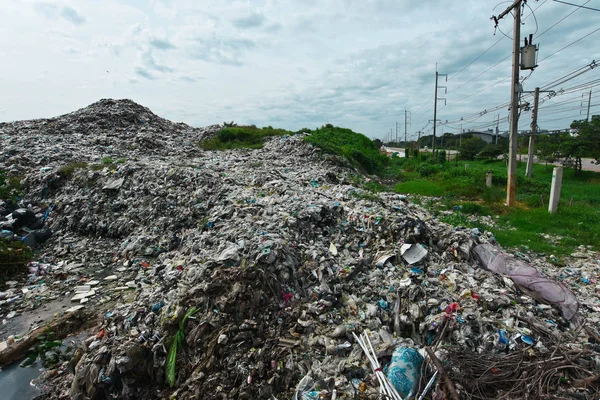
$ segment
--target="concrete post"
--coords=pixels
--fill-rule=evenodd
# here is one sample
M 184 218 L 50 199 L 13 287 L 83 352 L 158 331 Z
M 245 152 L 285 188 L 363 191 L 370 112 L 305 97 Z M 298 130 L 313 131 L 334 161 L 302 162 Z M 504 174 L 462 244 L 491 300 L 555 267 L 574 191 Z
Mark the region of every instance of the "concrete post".
M 558 207 L 560 196 L 561 187 L 562 183 L 563 169 L 562 167 L 555 167 L 553 170 L 551 189 L 549 203 L 548 211 L 551 213 L 556 213 Z
M 493 172 L 490 170 L 488 170 L 486 174 L 486 186 L 487 188 L 491 188 L 492 186 Z
M 465 164 L 465 171 L 468 171 L 469 169 L 469 164 Z

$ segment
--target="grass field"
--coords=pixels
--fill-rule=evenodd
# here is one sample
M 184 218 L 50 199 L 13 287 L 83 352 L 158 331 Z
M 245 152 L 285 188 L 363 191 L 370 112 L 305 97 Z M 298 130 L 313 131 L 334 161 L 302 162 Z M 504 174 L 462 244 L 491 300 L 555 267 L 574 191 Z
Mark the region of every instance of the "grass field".
M 525 178 L 525 163 L 519 163 L 517 169 L 517 207 L 511 210 L 505 206 L 507 173 L 505 161 L 458 161 L 435 167 L 433 173 L 420 174 L 418 163 L 407 163 L 406 167 L 400 174 L 400 181 L 394 188 L 395 192 L 439 197 L 439 200 L 423 202 L 435 214 L 445 210 L 455 209 L 454 215 L 440 215 L 440 219 L 458 225 L 483 228 L 492 231 L 500 243 L 504 246 L 560 255 L 571 253 L 578 245 L 588 245 L 600 251 L 600 173 L 584 171 L 577 177 L 571 169 L 565 169 L 558 214 L 551 214 L 547 211 L 553 167 L 538 164 L 534 165 L 532 179 Z M 471 216 L 497 216 L 494 226 L 487 226 Z M 489 190 L 485 185 L 485 176 L 488 169 L 493 172 L 493 187 Z M 468 170 L 464 164 L 469 164 Z

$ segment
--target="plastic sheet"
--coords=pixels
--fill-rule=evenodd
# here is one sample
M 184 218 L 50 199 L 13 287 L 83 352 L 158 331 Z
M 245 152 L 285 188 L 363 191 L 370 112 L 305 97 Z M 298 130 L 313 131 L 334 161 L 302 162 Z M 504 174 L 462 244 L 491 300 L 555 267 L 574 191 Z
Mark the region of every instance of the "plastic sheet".
M 474 247 L 474 251 L 484 267 L 492 272 L 510 277 L 517 286 L 537 300 L 544 303 L 549 304 L 559 309 L 566 320 L 571 320 L 577 312 L 579 307 L 579 303 L 575 295 L 566 287 L 560 283 L 544 276 L 538 271 L 524 261 L 513 256 L 507 255 L 495 247 L 489 244 L 481 244 Z

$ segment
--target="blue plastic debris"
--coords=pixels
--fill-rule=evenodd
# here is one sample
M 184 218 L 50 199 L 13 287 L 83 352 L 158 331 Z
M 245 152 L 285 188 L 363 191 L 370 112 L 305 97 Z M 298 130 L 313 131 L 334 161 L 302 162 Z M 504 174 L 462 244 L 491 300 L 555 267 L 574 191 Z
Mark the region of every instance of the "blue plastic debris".
M 394 351 L 391 362 L 386 367 L 384 371 L 389 381 L 403 398 L 412 396 L 416 393 L 421 375 L 421 366 L 424 360 L 421 354 L 416 350 L 409 347 L 401 346 Z
M 498 330 L 499 338 L 499 342 L 502 344 L 508 345 L 509 343 L 509 339 L 506 331 L 501 329 Z
M 151 308 L 152 312 L 156 313 L 166 304 L 162 301 L 159 302 L 153 305 L 152 306 Z
M 382 299 L 381 298 L 378 302 L 379 307 L 384 310 L 387 310 L 389 306 L 386 300 Z
M 522 337 L 521 335 L 521 340 L 525 343 L 529 345 L 534 345 L 536 342 L 535 338 L 532 337 L 527 335 L 523 335 Z

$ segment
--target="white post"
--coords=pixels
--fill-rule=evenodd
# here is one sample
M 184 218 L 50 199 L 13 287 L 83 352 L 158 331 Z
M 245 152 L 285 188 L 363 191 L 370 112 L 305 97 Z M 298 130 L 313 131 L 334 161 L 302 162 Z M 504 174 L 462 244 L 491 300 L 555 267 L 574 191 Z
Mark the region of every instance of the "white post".
M 551 189 L 549 203 L 548 211 L 551 213 L 556 213 L 558 207 L 560 196 L 563 172 L 563 167 L 555 167 L 553 170 Z
M 486 184 L 487 188 L 491 188 L 492 186 L 493 172 L 490 170 L 488 170 L 486 174 Z

